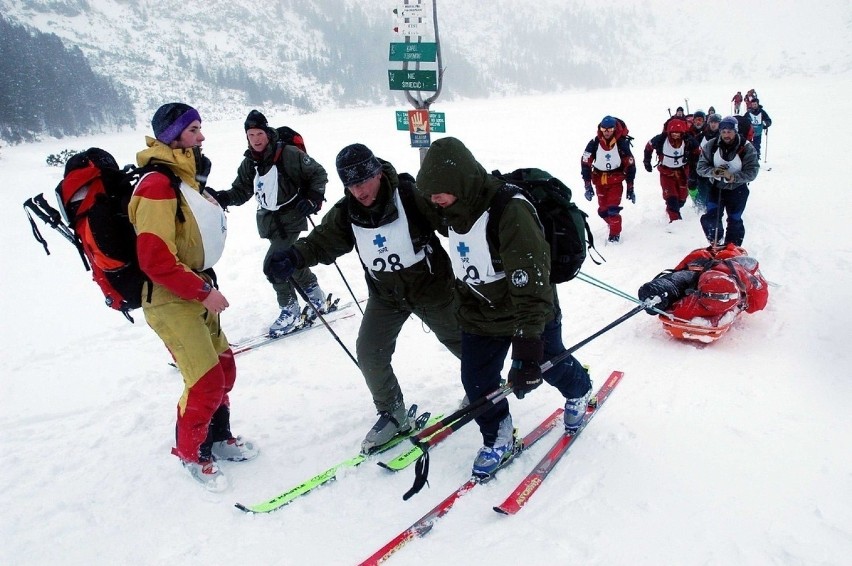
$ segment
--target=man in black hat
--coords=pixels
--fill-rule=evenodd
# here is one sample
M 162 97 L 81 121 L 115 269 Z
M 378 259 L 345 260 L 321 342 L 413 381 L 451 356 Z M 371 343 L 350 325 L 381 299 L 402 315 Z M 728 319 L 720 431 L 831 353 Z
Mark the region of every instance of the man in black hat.
M 379 418 L 362 443 L 362 452 L 368 453 L 411 427 L 399 383 L 391 365 L 397 339 L 404 323 L 414 313 L 457 358 L 461 356 L 461 341 L 452 288 L 453 277 L 449 259 L 434 232 L 440 221 L 435 208 L 416 191 L 413 177 L 406 173 L 398 174 L 391 163 L 378 159 L 364 144 L 352 144 L 341 150 L 336 159 L 337 171 L 345 189 L 344 195 L 323 218 L 322 223 L 288 250 L 272 254 L 263 267 L 267 276 L 285 279 L 297 270 L 322 263 L 330 264 L 354 248 L 362 261 L 369 294 L 356 345 L 358 363 L 372 395 Z
M 278 132 L 269 126 L 266 118 L 259 110 L 251 110 L 244 124 L 248 146 L 231 189 L 224 191 L 212 191 L 222 207 L 242 205 L 254 196 L 258 203 L 257 224 L 260 237 L 269 240 L 270 244 L 265 261 L 274 253 L 286 251 L 307 227 L 307 215 L 318 213 L 324 199 L 327 174 L 323 167 L 295 145 L 285 144 L 279 140 Z M 277 297 L 280 313 L 269 329 L 270 335 L 280 335 L 292 331 L 298 322 L 301 309 L 297 295 L 288 278 L 269 278 Z M 296 270 L 291 276 L 307 295 L 316 308 L 323 312 L 326 307 L 326 297 L 312 272 L 307 268 Z

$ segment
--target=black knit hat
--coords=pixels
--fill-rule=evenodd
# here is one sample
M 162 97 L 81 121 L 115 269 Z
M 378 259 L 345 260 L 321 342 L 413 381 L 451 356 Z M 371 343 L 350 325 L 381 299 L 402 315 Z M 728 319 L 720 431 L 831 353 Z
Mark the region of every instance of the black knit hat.
M 260 111 L 253 109 L 248 115 L 245 121 L 244 126 L 245 130 L 254 129 L 259 129 L 268 130 L 268 122 L 265 116 Z
M 371 178 L 381 171 L 382 166 L 371 150 L 362 144 L 352 144 L 342 149 L 338 154 L 336 158 L 336 167 L 340 178 L 344 186 L 347 187 L 359 184 Z
M 181 133 L 195 120 L 201 121 L 201 118 L 197 110 L 183 103 L 174 102 L 162 105 L 155 113 L 151 122 L 154 134 L 157 139 L 165 144 L 169 144 L 180 137 Z

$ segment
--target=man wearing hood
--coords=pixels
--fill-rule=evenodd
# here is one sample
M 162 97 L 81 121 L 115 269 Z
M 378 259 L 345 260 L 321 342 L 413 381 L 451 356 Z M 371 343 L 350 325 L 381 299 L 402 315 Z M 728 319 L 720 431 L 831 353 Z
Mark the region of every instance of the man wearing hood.
M 472 402 L 499 388 L 501 369 L 511 346 L 512 362 L 508 377 L 519 399 L 539 385 L 543 378 L 559 390 L 566 399 L 564 418 L 566 431 L 575 431 L 579 428 L 591 394 L 591 383 L 587 372 L 574 357 L 570 356 L 542 375 L 540 363 L 565 351 L 561 335 L 561 315 L 555 287 L 551 286 L 549 246 L 532 204 L 519 195 L 511 199 L 500 216 L 496 243 L 487 229 L 491 202 L 507 183 L 487 173 L 461 141 L 450 137 L 435 141 L 426 154 L 417 178 L 417 188 L 437 205 L 448 229 L 449 253 L 456 282 L 462 338 L 461 377 L 468 399 Z M 487 478 L 514 454 L 514 429 L 508 403 L 504 398 L 476 419 L 484 441 L 474 460 L 472 472 L 477 477 Z
M 231 189 L 224 191 L 211 191 L 223 208 L 242 205 L 254 196 L 258 202 L 257 225 L 260 237 L 269 240 L 270 244 L 265 260 L 273 253 L 289 249 L 302 231 L 307 229 L 307 216 L 318 212 L 323 202 L 327 176 L 325 169 L 309 156 L 294 145 L 280 143 L 277 131 L 269 126 L 266 117 L 257 110 L 251 110 L 244 124 L 248 146 Z M 280 313 L 269 329 L 270 335 L 279 335 L 292 331 L 298 322 L 301 309 L 297 296 L 289 280 L 273 279 L 271 283 L 276 293 Z M 324 313 L 326 298 L 317 281 L 316 276 L 308 269 L 299 269 L 293 275 L 293 280 L 303 289 L 317 309 Z
M 372 395 L 379 418 L 362 443 L 362 452 L 368 453 L 411 428 L 400 385 L 391 364 L 397 338 L 404 323 L 415 314 L 456 357 L 461 357 L 460 330 L 456 319 L 450 262 L 434 231 L 440 220 L 433 206 L 415 191 L 414 180 L 408 173 L 398 174 L 391 163 L 378 159 L 364 144 L 352 144 L 342 149 L 336 159 L 336 167 L 344 187 L 344 195 L 323 218 L 322 223 L 288 250 L 272 254 L 264 267 L 266 274 L 284 280 L 296 270 L 323 263 L 330 264 L 337 258 L 355 249 L 362 263 L 369 294 L 356 345 L 358 363 Z

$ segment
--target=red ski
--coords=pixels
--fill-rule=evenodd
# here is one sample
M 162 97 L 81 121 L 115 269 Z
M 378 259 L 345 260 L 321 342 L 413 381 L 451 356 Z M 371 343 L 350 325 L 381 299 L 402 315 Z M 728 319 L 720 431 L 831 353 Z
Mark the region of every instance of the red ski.
M 413 524 L 396 536 L 379 550 L 362 562 L 360 566 L 374 565 L 382 563 L 411 540 L 424 536 L 431 530 L 435 522 L 449 511 L 459 498 L 463 496 L 484 480 L 476 477 L 472 477 L 463 484 L 436 506 Z M 515 456 L 497 470 L 509 465 L 516 460 L 517 455 L 532 445 L 558 424 L 562 423 L 563 408 L 555 411 L 544 420 L 531 432 L 524 437 L 517 447 Z
M 588 423 L 594 416 L 624 375 L 622 371 L 613 371 L 607 380 L 599 390 L 594 398 L 596 402 L 590 404 L 584 416 L 582 427 L 575 434 L 563 433 L 557 441 L 525 479 L 516 488 L 503 503 L 493 508 L 497 512 L 508 515 L 516 514 L 527 502 L 530 498 Z

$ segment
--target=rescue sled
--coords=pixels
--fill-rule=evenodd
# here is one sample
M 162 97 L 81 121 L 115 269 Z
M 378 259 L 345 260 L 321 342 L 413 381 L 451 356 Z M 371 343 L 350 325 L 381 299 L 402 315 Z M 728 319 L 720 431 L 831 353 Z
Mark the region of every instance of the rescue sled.
M 742 309 L 737 308 L 724 314 L 714 321 L 718 317 L 709 318 L 697 317 L 692 319 L 688 322 L 659 315 L 660 320 L 664 329 L 669 335 L 678 340 L 691 341 L 707 344 L 714 342 L 726 333 L 742 313 Z

